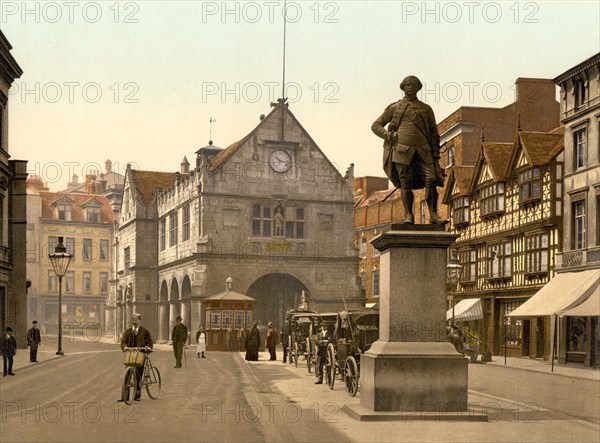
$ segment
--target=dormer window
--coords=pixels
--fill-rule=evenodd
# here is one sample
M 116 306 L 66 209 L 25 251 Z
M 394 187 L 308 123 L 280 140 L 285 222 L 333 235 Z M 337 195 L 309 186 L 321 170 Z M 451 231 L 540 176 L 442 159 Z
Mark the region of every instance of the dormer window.
M 100 221 L 100 208 L 98 207 L 89 207 L 87 208 L 86 209 L 86 218 L 87 222 L 94 223 L 99 223 Z
M 541 170 L 538 166 L 530 169 L 523 171 L 518 174 L 519 182 L 519 194 L 520 204 L 526 204 L 540 199 L 541 195 Z
M 480 188 L 480 214 L 482 217 L 491 216 L 504 212 L 505 208 L 504 182 L 496 182 Z
M 62 203 L 56 205 L 57 217 L 58 220 L 62 220 L 69 221 L 71 220 L 71 205 L 69 204 Z

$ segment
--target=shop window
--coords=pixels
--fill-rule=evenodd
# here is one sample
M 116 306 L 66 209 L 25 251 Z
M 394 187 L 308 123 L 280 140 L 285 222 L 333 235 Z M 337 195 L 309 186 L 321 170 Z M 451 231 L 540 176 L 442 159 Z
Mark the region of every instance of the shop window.
M 222 325 L 223 329 L 228 329 L 233 327 L 233 311 L 231 310 L 223 310 L 222 313 Z
M 586 318 L 582 317 L 568 317 L 567 338 L 567 352 L 586 352 L 588 339 L 586 331 Z
M 510 346 L 521 346 L 522 342 L 522 320 L 518 318 L 514 317 L 508 317 L 509 314 L 522 304 L 520 302 L 508 302 L 503 304 L 503 310 L 505 322 L 505 326 L 506 336 L 505 335 L 506 344 Z
M 504 183 L 500 182 L 499 183 L 495 183 L 480 188 L 479 199 L 480 197 L 480 212 L 482 217 L 495 215 L 504 211 L 505 206 Z

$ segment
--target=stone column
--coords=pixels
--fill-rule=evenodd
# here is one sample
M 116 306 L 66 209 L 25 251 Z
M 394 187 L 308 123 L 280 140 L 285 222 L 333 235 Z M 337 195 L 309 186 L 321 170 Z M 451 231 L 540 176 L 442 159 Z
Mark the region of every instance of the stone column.
M 446 277 L 447 249 L 457 239 L 457 235 L 439 231 L 427 231 L 424 225 L 419 231 L 389 231 L 374 238 L 371 242 L 381 252 L 380 263 L 380 337 L 361 358 L 360 373 L 361 405 L 373 411 L 432 412 L 463 411 L 467 410 L 467 359 L 456 352 L 454 346 L 447 341 L 445 328 L 446 312 Z

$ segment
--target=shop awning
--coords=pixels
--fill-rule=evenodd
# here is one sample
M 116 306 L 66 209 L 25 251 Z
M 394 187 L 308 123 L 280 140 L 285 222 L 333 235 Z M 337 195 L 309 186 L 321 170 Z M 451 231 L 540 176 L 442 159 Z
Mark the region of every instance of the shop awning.
M 558 315 L 565 316 L 600 316 L 600 278 L 597 278 L 594 284 L 590 288 L 590 294 L 585 301 L 581 303 L 568 308 L 558 313 Z M 599 270 L 597 274 L 600 274 Z
M 462 300 L 454 306 L 454 321 L 465 321 L 478 320 L 483 318 L 482 311 L 481 303 L 479 298 L 471 298 Z M 447 320 L 452 320 L 452 315 L 453 310 L 452 308 L 447 311 Z
M 600 277 L 598 270 L 586 270 L 584 271 L 559 273 L 541 289 L 527 301 L 508 315 L 511 316 L 534 316 L 567 315 L 562 313 L 570 308 L 575 307 L 585 302 L 598 288 Z

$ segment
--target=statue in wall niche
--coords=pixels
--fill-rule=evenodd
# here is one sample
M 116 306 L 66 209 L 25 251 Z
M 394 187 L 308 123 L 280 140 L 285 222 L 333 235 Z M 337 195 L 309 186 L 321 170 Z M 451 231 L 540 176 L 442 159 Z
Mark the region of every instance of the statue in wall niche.
M 274 222 L 275 236 L 278 237 L 283 237 L 283 233 L 284 221 L 283 211 L 281 207 L 277 207 L 275 211 L 274 218 Z
M 425 198 L 428 206 L 431 224 L 443 224 L 447 222 L 438 215 L 437 210 L 438 195 L 437 186 L 444 186 L 445 173 L 439 165 L 440 153 L 440 138 L 432 108 L 418 99 L 417 94 L 422 87 L 421 81 L 416 76 L 407 76 L 400 85 L 400 89 L 404 91 L 404 98 L 388 106 L 380 117 L 373 123 L 371 128 L 374 133 L 384 140 L 384 153 L 383 157 L 384 171 L 395 187 L 401 189 L 401 197 L 406 216 L 403 222 L 413 224 L 414 220 L 413 205 L 414 200 L 413 189 L 425 189 Z

